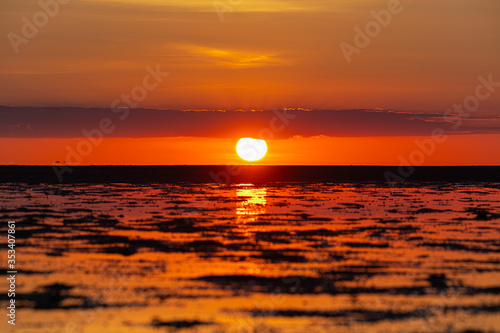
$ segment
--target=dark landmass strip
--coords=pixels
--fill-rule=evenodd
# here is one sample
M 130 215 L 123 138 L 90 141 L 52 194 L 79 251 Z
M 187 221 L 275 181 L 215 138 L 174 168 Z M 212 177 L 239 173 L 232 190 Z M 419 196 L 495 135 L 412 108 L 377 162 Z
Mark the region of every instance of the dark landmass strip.
M 64 165 L 50 166 L 21 166 L 9 165 L 0 167 L 0 183 L 112 183 L 181 183 L 185 182 L 196 183 L 211 183 L 232 184 L 245 183 L 260 184 L 282 182 L 317 182 L 322 183 L 363 182 L 391 183 L 397 186 L 407 184 L 411 182 L 500 182 L 500 166 L 455 166 L 415 167 L 409 176 L 405 177 L 410 173 L 406 167 L 402 170 L 395 166 L 253 166 L 249 165 L 241 166 L 208 165 L 204 166 L 71 166 Z

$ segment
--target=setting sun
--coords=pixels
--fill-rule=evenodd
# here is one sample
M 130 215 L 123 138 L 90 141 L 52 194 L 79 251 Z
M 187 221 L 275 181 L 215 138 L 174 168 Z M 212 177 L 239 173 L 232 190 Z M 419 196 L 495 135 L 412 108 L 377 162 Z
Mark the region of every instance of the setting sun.
M 262 159 L 266 155 L 267 151 L 267 145 L 265 141 L 257 139 L 249 138 L 241 138 L 236 145 L 236 149 L 238 156 L 247 161 L 256 161 Z

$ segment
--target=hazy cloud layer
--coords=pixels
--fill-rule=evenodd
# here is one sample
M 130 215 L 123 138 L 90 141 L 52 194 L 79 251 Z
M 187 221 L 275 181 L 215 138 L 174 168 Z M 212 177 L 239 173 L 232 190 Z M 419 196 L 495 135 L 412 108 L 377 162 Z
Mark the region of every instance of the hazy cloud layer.
M 89 131 L 98 128 L 102 119 L 109 119 L 114 130 L 104 135 L 108 137 L 165 137 L 182 136 L 205 137 L 235 137 L 246 136 L 281 139 L 297 136 L 309 137 L 316 136 L 355 137 L 388 136 L 429 136 L 435 128 L 442 128 L 449 134 L 500 134 L 500 116 L 477 116 L 466 119 L 457 127 L 458 120 L 452 116 L 446 122 L 440 113 L 422 113 L 381 110 L 316 110 L 312 111 L 294 110 L 271 110 L 250 112 L 232 111 L 223 112 L 213 111 L 191 111 L 144 109 L 120 109 L 84 108 L 56 108 L 10 107 L 0 107 L 0 138 L 66 138 L 83 137 L 84 130 Z

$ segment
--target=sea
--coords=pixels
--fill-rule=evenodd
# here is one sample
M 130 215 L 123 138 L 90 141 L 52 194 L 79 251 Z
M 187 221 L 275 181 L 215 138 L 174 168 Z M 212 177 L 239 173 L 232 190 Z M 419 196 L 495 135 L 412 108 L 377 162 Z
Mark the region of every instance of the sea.
M 13 280 L 0 279 L 1 332 L 107 332 L 157 333 L 162 332 L 267 332 L 500 332 L 500 167 L 275 166 L 0 166 L 0 261 L 7 276 L 15 276 L 15 297 L 8 292 Z M 9 306 L 15 299 L 15 326 L 8 323 Z M 14 266 L 7 260 L 15 253 Z M 9 241 L 8 233 L 15 236 L 15 242 Z

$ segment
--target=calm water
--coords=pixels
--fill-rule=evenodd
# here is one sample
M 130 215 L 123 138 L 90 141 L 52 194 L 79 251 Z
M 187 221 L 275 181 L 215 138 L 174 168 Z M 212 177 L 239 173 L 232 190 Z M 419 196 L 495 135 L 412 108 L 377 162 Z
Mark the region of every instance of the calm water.
M 3 221 L 15 220 L 17 244 L 17 306 L 16 332 L 359 332 L 500 332 L 500 184 L 482 183 L 449 185 L 426 183 L 394 189 L 374 184 L 304 184 L 283 183 L 263 185 L 237 184 L 226 186 L 215 184 L 163 184 L 30 185 L 0 184 L 0 215 Z M 2 308 L 8 303 L 3 291 L 0 297 Z M 3 264 L 7 254 L 4 246 L 1 254 Z M 0 286 L 5 291 L 8 284 L 2 279 Z M 7 225 L 3 222 L 1 230 L 5 236 Z M 0 327 L 7 327 L 5 317 Z

